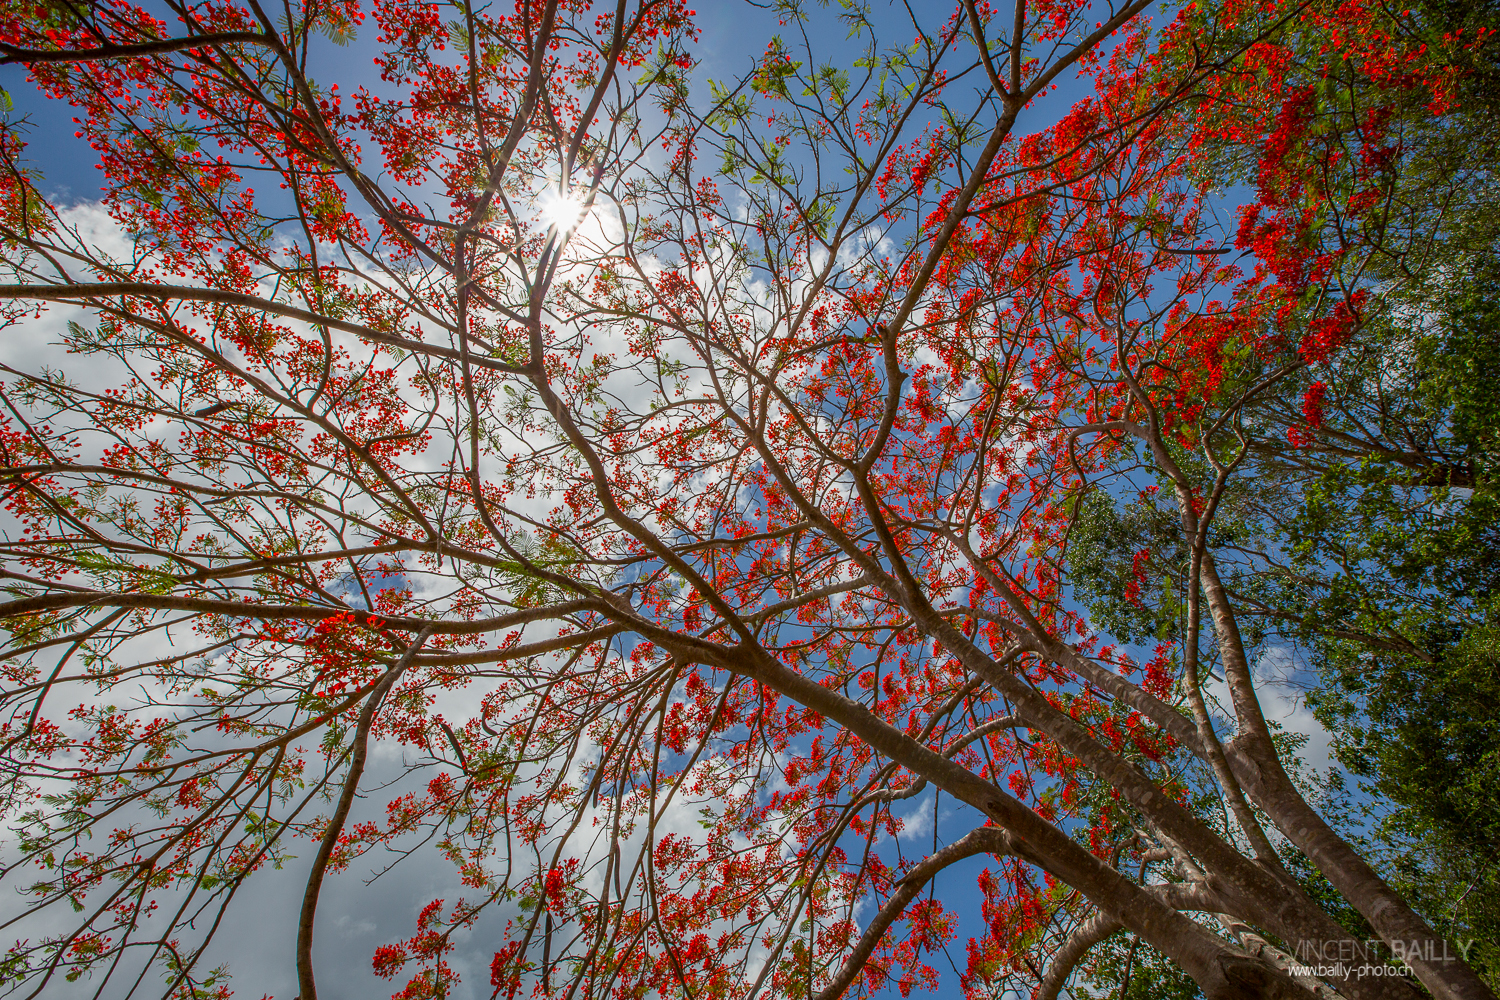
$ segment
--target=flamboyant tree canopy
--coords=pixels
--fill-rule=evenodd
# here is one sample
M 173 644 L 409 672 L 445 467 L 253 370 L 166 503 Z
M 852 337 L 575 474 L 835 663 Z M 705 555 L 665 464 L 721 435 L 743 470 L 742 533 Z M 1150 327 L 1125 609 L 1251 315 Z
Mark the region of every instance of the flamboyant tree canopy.
M 59 201 L 22 117 L 0 127 L 0 300 L 11 345 L 0 373 L 1 767 L 4 771 L 5 995 L 220 997 L 254 980 L 219 931 L 258 883 L 295 874 L 297 905 L 276 946 L 303 999 L 347 995 L 319 972 L 326 886 L 435 858 L 458 889 L 411 901 L 410 932 L 361 957 L 401 997 L 697 998 L 1091 995 L 1494 1000 L 1451 921 L 1331 814 L 1295 762 L 1296 740 L 1263 711 L 1263 660 L 1297 638 L 1404 678 L 1426 669 L 1469 691 L 1404 609 L 1447 592 L 1451 625 L 1483 601 L 1419 566 L 1383 596 L 1362 582 L 1383 556 L 1328 541 L 1351 501 L 1450 512 L 1484 493 L 1496 443 L 1468 363 L 1496 328 L 1426 323 L 1500 312 L 1429 306 L 1486 251 L 1488 28 L 1452 15 L 1354 0 L 1218 0 L 1159 8 L 1145 0 L 776 7 L 779 22 L 710 74 L 702 34 L 730 12 L 682 2 L 6 0 L 0 8 L 2 82 L 66 103 L 102 181 L 95 201 Z M 457 942 L 484 949 L 488 972 L 455 964 Z M 1437 387 L 1409 410 L 1386 402 L 1417 385 Z

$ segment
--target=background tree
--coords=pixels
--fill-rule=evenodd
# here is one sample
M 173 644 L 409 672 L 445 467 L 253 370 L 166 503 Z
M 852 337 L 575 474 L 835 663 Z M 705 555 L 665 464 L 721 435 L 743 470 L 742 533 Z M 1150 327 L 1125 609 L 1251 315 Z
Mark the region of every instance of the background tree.
M 1256 403 L 1248 468 L 1257 486 L 1242 490 L 1224 552 L 1240 566 L 1234 588 L 1272 642 L 1298 642 L 1317 674 L 1311 702 L 1334 736 L 1336 758 L 1355 774 L 1371 780 L 1369 852 L 1448 935 L 1470 942 L 1470 959 L 1491 954 L 1494 832 L 1484 818 L 1495 795 L 1492 737 L 1493 495 L 1495 333 L 1491 295 L 1495 233 L 1489 210 L 1494 157 L 1493 50 L 1484 43 L 1493 11 L 1437 5 L 1409 12 L 1386 29 L 1444 52 L 1454 97 L 1438 116 L 1425 98 L 1361 86 L 1362 69 L 1327 65 L 1325 33 L 1307 33 L 1296 47 L 1306 62 L 1288 73 L 1311 99 L 1294 119 L 1293 152 L 1318 164 L 1316 180 L 1295 188 L 1237 142 L 1207 142 L 1216 174 L 1256 182 L 1262 207 L 1284 202 L 1300 213 L 1304 243 L 1337 258 L 1346 278 L 1364 282 L 1370 291 L 1358 335 L 1339 352 L 1312 362 L 1298 377 L 1302 393 L 1267 394 Z M 1241 249 L 1272 234 L 1252 223 L 1238 232 Z M 1372 148 L 1362 132 L 1380 120 L 1383 138 Z M 1118 551 L 1112 561 L 1117 577 L 1132 553 Z M 1493 957 L 1477 958 L 1493 984 Z M 1331 100 L 1330 79 L 1344 96 Z
M 1384 173 L 1378 209 L 1365 218 L 1323 213 L 1323 237 L 1364 277 L 1372 292 L 1359 337 L 1301 375 L 1304 396 L 1266 396 L 1257 407 L 1253 467 L 1262 488 L 1246 493 L 1236 546 L 1244 570 L 1236 587 L 1270 630 L 1300 644 L 1317 675 L 1311 703 L 1335 737 L 1336 756 L 1353 773 L 1373 782 L 1372 854 L 1451 936 L 1470 941 L 1493 985 L 1494 869 L 1490 803 L 1496 798 L 1493 704 L 1495 376 L 1499 359 L 1493 296 L 1495 231 L 1492 217 L 1494 148 L 1493 49 L 1483 43 L 1494 13 L 1484 7 L 1424 6 L 1393 29 L 1443 52 L 1452 66 L 1455 106 L 1438 116 L 1420 99 L 1367 107 L 1385 120 L 1380 156 L 1324 156 L 1323 183 L 1301 191 L 1300 207 L 1308 209 L 1340 182 L 1345 204 L 1375 168 Z M 1355 121 L 1339 122 L 1336 103 L 1319 100 L 1307 130 L 1313 147 L 1349 149 Z M 1227 171 L 1244 152 L 1225 144 L 1214 155 Z M 1341 85 L 1351 94 L 1356 74 L 1345 68 Z M 1313 53 L 1323 40 L 1309 35 L 1303 47 Z

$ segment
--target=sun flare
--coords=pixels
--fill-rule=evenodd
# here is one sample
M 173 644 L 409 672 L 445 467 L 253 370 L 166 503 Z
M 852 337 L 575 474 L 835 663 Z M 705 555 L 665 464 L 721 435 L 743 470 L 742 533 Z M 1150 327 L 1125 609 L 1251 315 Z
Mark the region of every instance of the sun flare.
M 585 205 L 582 199 L 574 195 L 552 190 L 543 196 L 540 203 L 540 218 L 548 225 L 564 232 L 573 230 L 581 222 L 585 212 Z

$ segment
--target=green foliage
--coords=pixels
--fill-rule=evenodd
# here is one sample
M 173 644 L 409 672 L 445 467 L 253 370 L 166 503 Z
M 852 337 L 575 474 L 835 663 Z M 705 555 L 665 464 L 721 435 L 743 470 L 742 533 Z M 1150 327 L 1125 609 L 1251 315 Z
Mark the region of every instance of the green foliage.
M 1415 393 L 1420 404 L 1435 416 L 1446 415 L 1451 449 L 1472 465 L 1477 475 L 1490 476 L 1500 465 L 1500 407 L 1496 406 L 1500 375 L 1500 299 L 1495 292 L 1495 283 L 1500 277 L 1500 260 L 1488 258 L 1450 293 L 1442 297 L 1439 329 L 1417 342 L 1418 370 L 1422 376 Z
M 1180 628 L 1180 582 L 1174 574 L 1155 571 L 1145 574 L 1145 581 L 1136 581 L 1136 554 L 1145 552 L 1156 567 L 1167 561 L 1180 568 L 1186 557 L 1182 549 L 1180 526 L 1173 512 L 1143 501 L 1120 505 L 1106 492 L 1096 489 L 1090 491 L 1078 502 L 1068 544 L 1068 559 L 1076 598 L 1086 607 L 1092 623 L 1127 641 L 1166 640 Z M 1136 595 L 1136 600 L 1121 600 L 1122 595 Z
M 1500 629 L 1491 623 L 1469 631 L 1430 662 L 1404 657 L 1371 657 L 1312 694 L 1308 700 L 1321 720 L 1336 728 L 1335 754 L 1353 774 L 1369 778 L 1384 797 L 1409 807 L 1414 815 L 1397 813 L 1392 820 L 1409 834 L 1424 820 L 1450 832 L 1454 839 L 1482 851 L 1500 842 L 1500 727 L 1495 726 L 1495 706 L 1500 703 Z
M 1308 698 L 1318 718 L 1335 733 L 1334 756 L 1360 780 L 1362 789 L 1392 807 L 1376 818 L 1372 838 L 1387 861 L 1386 877 L 1452 940 L 1478 939 L 1472 959 L 1478 971 L 1493 984 L 1500 981 L 1500 955 L 1494 948 L 1500 936 L 1500 728 L 1495 722 L 1495 706 L 1500 704 L 1500 624 L 1492 621 L 1469 630 L 1441 647 L 1431 661 L 1395 655 L 1324 659 L 1321 684 Z
M 1099 946 L 1094 953 L 1095 960 L 1084 976 L 1085 987 L 1074 986 L 1071 991 L 1076 997 L 1096 1000 L 1193 1000 L 1202 996 L 1197 984 L 1176 965 L 1149 946 L 1124 935 L 1117 935 Z M 1127 960 L 1129 967 L 1129 981 L 1125 983 Z
M 1447 938 L 1468 949 L 1469 962 L 1493 985 L 1500 983 L 1500 787 L 1500 560 L 1500 404 L 1500 297 L 1495 291 L 1500 267 L 1492 258 L 1431 279 L 1382 319 L 1367 348 L 1347 352 L 1327 375 L 1334 400 L 1320 443 L 1299 459 L 1313 475 L 1302 480 L 1296 511 L 1280 526 L 1290 565 L 1251 584 L 1267 605 L 1298 621 L 1289 632 L 1302 643 L 1317 679 L 1307 703 L 1333 735 L 1332 752 L 1368 799 L 1367 840 L 1385 875 Z M 1303 857 L 1288 862 L 1313 897 L 1358 936 L 1374 936 Z M 1276 478 L 1269 488 L 1284 490 L 1296 476 Z

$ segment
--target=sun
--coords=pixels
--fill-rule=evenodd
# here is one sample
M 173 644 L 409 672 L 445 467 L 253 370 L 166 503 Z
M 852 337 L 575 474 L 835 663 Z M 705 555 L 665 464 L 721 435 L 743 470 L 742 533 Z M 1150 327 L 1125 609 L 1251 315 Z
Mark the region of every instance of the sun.
M 575 195 L 557 190 L 550 190 L 540 198 L 540 217 L 546 224 L 563 232 L 571 231 L 581 222 L 585 212 L 585 202 Z

